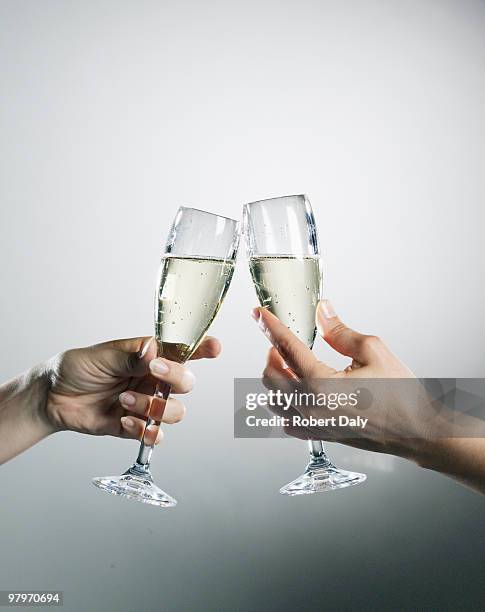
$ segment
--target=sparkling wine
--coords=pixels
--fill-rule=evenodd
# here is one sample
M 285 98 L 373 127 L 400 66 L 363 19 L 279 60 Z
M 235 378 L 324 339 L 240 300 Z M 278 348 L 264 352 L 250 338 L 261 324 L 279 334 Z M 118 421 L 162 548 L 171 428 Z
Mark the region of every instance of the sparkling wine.
M 253 280 L 261 306 L 266 307 L 274 314 L 310 348 L 313 344 L 316 334 L 315 313 L 321 290 L 321 272 L 319 256 L 295 256 L 279 255 L 277 256 L 259 256 L 251 257 L 249 263 Z
M 234 271 L 234 261 L 212 258 L 179 257 L 167 255 L 163 258 L 160 267 L 158 287 L 156 295 L 156 336 L 160 355 L 173 361 L 184 362 L 192 355 L 218 312 L 228 288 Z

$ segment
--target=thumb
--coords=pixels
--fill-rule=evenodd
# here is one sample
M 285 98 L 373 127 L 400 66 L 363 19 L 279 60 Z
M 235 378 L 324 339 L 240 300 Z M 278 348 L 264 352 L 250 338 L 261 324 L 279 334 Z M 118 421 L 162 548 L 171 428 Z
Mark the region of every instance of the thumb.
M 98 355 L 104 367 L 114 376 L 133 377 L 141 377 L 148 373 L 150 361 L 157 357 L 157 345 L 154 337 L 140 337 L 136 338 L 114 340 L 98 345 L 93 348 L 97 349 Z
M 339 318 L 336 314 L 334 308 L 329 300 L 323 300 L 319 302 L 316 313 L 316 324 L 319 332 L 325 341 L 334 349 L 338 352 L 344 355 L 352 358 L 364 365 L 368 364 L 372 358 L 372 347 L 374 338 L 355 331 L 346 326 Z

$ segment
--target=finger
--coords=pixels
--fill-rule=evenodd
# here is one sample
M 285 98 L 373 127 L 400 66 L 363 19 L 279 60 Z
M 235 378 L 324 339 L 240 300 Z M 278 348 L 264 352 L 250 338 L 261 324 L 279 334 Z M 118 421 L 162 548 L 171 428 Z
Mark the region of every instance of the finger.
M 298 426 L 288 425 L 283 428 L 286 435 L 302 440 L 308 441 L 309 440 L 325 440 L 320 435 L 313 432 L 309 429 L 302 426 Z
M 96 345 L 92 347 L 95 356 L 94 365 L 114 376 L 123 377 L 139 377 L 145 375 L 148 371 L 148 365 L 150 361 L 156 357 L 157 351 L 156 343 L 154 337 L 139 337 L 137 338 L 115 340 Z
M 292 426 L 285 426 L 284 429 L 284 433 L 288 436 L 298 439 L 303 440 L 307 440 L 311 439 L 310 432 L 303 428 L 296 428 Z
M 272 346 L 268 355 L 268 360 L 262 376 L 262 384 L 268 389 L 277 391 L 278 389 L 286 393 L 289 393 L 297 387 L 299 380 L 289 367 L 288 368 L 276 349 Z
M 298 381 L 296 381 L 287 377 L 278 370 L 275 369 L 268 365 L 263 372 L 262 383 L 266 389 L 275 391 L 280 390 L 285 393 L 290 393 L 297 388 Z
M 379 339 L 374 336 L 365 335 L 355 331 L 346 326 L 337 316 L 330 301 L 328 300 L 322 300 L 317 307 L 316 322 L 319 332 L 327 343 L 338 352 L 344 355 L 351 357 L 361 364 L 368 365 L 377 359 L 382 352 L 386 350 L 384 345 Z
M 143 435 L 143 441 L 146 446 L 151 446 L 157 443 L 157 440 L 161 439 L 160 436 L 164 437 L 162 432 L 159 425 L 154 424 L 150 425 L 147 425 L 144 430 Z
M 264 308 L 255 308 L 253 311 L 253 318 L 257 321 L 260 328 L 280 354 L 283 359 L 299 377 L 309 378 L 315 373 L 317 365 L 319 367 L 319 376 L 324 377 L 336 372 L 324 364 L 318 361 L 310 349 L 300 340 L 274 315 Z
M 143 419 L 132 416 L 125 416 L 121 418 L 121 430 L 120 437 L 124 438 L 141 440 L 145 431 L 146 421 Z M 159 426 L 152 425 L 154 426 L 147 427 L 147 431 L 145 437 L 145 443 L 150 445 L 159 443 L 163 437 L 163 433 Z
M 153 396 L 159 381 L 149 373 L 144 377 L 140 379 L 131 379 L 129 386 L 129 390 L 132 390 L 144 395 Z
M 277 350 L 273 347 L 271 347 L 268 354 L 268 358 L 267 365 L 271 367 L 280 372 L 284 376 L 292 379 L 297 380 L 297 376 L 288 366 Z
M 153 401 L 154 397 L 145 394 L 132 391 L 126 391 L 120 394 L 119 399 L 121 405 L 126 411 L 135 416 L 142 416 L 146 417 L 149 415 L 156 421 L 161 421 L 168 424 L 173 424 L 182 420 L 185 414 L 185 406 L 181 401 L 171 396 L 168 400 L 157 399 L 157 401 Z
M 342 437 L 338 435 L 338 430 L 331 428 L 317 427 L 319 428 L 307 427 L 300 425 L 291 424 L 284 427 L 284 433 L 292 437 L 304 440 L 329 441 L 341 441 Z
M 221 352 L 222 348 L 221 344 L 218 339 L 210 336 L 207 336 L 201 343 L 194 353 L 190 359 L 195 360 L 205 358 L 210 358 L 208 359 L 216 358 Z
M 286 405 L 279 405 L 275 403 L 270 404 L 272 405 L 268 405 L 268 409 L 275 415 L 283 417 L 291 422 L 293 418 L 299 415 L 298 411 L 294 407 L 290 406 L 291 407 L 286 407 Z
M 195 377 L 193 373 L 187 369 L 185 365 L 181 364 L 159 357 L 150 361 L 149 365 L 151 374 L 160 381 L 162 381 L 170 386 L 173 393 L 187 393 L 192 390 L 195 383 Z
M 152 396 L 155 394 L 157 387 L 163 391 L 162 387 L 169 387 L 159 379 L 161 378 L 156 378 L 149 372 L 146 376 L 142 378 L 132 379 L 129 388 L 130 392 L 132 390 L 145 395 Z

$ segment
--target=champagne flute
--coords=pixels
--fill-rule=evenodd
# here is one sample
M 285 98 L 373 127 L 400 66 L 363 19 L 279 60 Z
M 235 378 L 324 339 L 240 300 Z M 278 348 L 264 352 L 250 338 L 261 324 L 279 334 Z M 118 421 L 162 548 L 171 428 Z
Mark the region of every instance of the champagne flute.
M 180 207 L 174 220 L 161 261 L 155 299 L 155 334 L 159 356 L 181 363 L 187 361 L 197 348 L 218 312 L 232 279 L 239 238 L 239 221 L 192 208 Z M 151 405 L 151 412 L 157 415 L 157 421 L 149 416 L 136 460 L 132 466 L 120 476 L 98 477 L 93 479 L 93 484 L 103 490 L 119 496 L 160 507 L 170 507 L 177 503 L 175 499 L 156 486 L 151 475 L 150 466 L 153 444 L 144 443 L 147 430 L 160 426 L 160 413 L 170 394 L 170 386 L 159 383 L 156 388 Z
M 322 290 L 321 259 L 315 222 L 309 199 L 304 195 L 294 195 L 253 202 L 244 206 L 244 223 L 250 270 L 261 306 L 267 308 L 275 315 L 311 349 L 316 336 L 315 313 Z M 366 479 L 366 475 L 337 469 L 327 457 L 321 441 L 309 440 L 310 460 L 303 474 L 279 490 L 281 494 L 292 495 L 308 494 L 341 488 L 361 483 Z

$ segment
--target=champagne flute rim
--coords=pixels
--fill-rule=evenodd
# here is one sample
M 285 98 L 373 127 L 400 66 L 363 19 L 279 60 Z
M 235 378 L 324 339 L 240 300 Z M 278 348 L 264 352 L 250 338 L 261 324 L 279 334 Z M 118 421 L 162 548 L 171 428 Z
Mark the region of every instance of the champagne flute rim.
M 207 215 L 211 215 L 212 216 L 217 217 L 239 224 L 240 222 L 239 220 L 215 213 L 205 210 L 197 208 L 190 206 L 179 206 L 179 211 L 182 210 L 190 210 L 203 213 Z
M 303 259 L 309 259 L 322 260 L 323 258 L 322 254 L 318 251 L 312 253 L 302 252 L 291 252 L 275 251 L 273 252 L 256 252 L 248 256 L 249 259 L 268 258 L 280 258 Z
M 161 259 L 186 259 L 195 260 L 199 259 L 208 260 L 219 262 L 221 261 L 228 262 L 235 261 L 237 256 L 237 252 L 229 257 L 216 256 L 212 255 L 198 254 L 185 255 L 171 252 L 171 251 L 162 252 Z
M 304 193 L 297 194 L 291 194 L 280 196 L 276 196 L 259 200 L 254 201 L 244 204 L 244 207 L 248 207 L 257 204 L 266 203 L 275 200 L 282 200 L 290 198 L 297 198 L 302 197 L 306 202 L 310 202 L 309 201 L 308 195 Z

